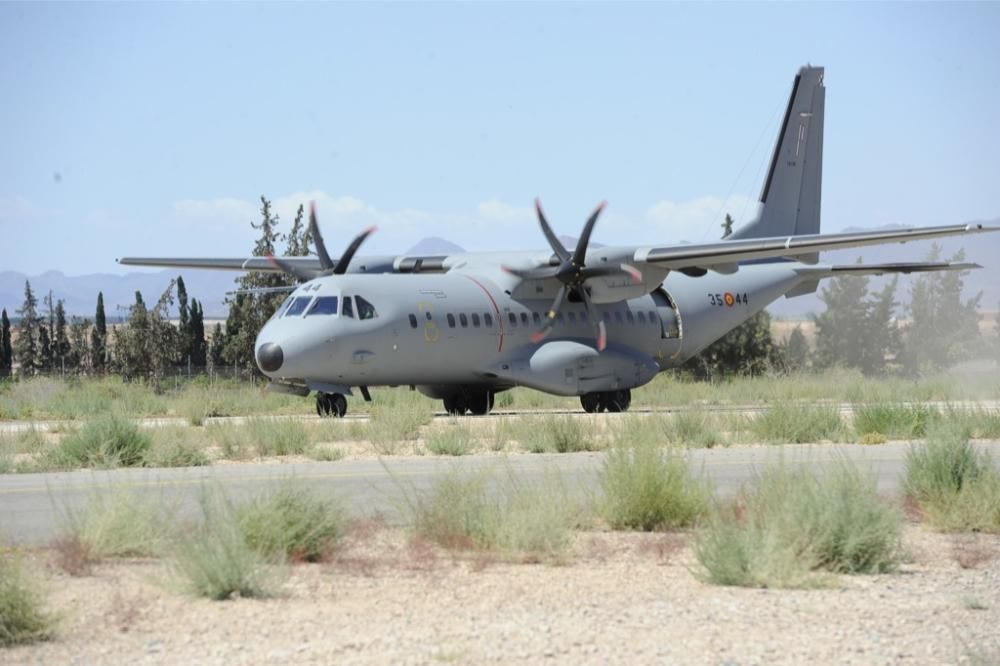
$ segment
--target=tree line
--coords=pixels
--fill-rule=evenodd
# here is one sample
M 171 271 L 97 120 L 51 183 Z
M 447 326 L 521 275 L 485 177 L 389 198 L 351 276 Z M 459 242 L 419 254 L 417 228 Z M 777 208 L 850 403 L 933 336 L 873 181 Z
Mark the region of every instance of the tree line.
M 752 375 L 837 367 L 855 368 L 868 375 L 891 373 L 914 375 L 922 371 L 942 369 L 968 359 L 993 354 L 1000 363 L 1000 311 L 992 351 L 979 330 L 980 295 L 963 301 L 964 272 L 923 273 L 913 281 L 905 322 L 899 319 L 898 278 L 872 292 L 869 277 L 846 275 L 829 281 L 819 294 L 826 310 L 813 317 L 815 340 L 811 347 L 801 326 L 797 326 L 783 343 L 773 340 L 771 315 L 763 310 L 687 362 L 685 370 L 702 377 L 736 374 Z M 10 376 L 16 360 L 21 377 L 50 372 L 85 374 L 117 374 L 128 380 L 142 379 L 156 384 L 174 368 L 234 368 L 243 373 L 258 373 L 253 357 L 255 336 L 280 304 L 283 295 L 252 293 L 248 290 L 292 285 L 290 277 L 277 273 L 249 273 L 237 279 L 234 294 L 226 300 L 229 310 L 225 324 L 217 323 L 209 335 L 205 330 L 202 304 L 188 296 L 182 277 L 174 279 L 151 308 L 138 291 L 122 322 L 108 330 L 102 293 L 98 293 L 94 319 L 67 317 L 63 301 L 48 293 L 43 299 L 44 313 L 28 281 L 14 340 L 7 311 L 0 312 L 0 376 Z M 250 222 L 258 234 L 252 255 L 307 256 L 312 238 L 300 204 L 288 234 L 279 232 L 280 221 L 269 200 L 261 196 L 261 222 Z M 935 245 L 926 259 L 940 261 L 941 249 Z M 169 313 L 176 301 L 178 314 L 177 326 L 170 322 Z M 727 215 L 723 228 L 725 236 L 731 232 L 733 220 Z M 952 262 L 964 260 L 964 251 L 951 258 Z

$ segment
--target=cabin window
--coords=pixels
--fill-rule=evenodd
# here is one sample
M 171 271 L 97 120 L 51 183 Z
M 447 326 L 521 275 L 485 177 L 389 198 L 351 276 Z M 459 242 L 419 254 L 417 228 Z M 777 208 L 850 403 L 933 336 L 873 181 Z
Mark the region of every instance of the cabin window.
M 426 320 L 431 321 L 432 319 L 432 313 L 428 311 L 429 312 L 425 312 L 425 316 Z
M 448 325 L 450 328 L 454 328 L 456 325 L 456 321 L 454 315 L 450 313 L 449 312 L 446 316 L 447 321 Z
M 564 317 L 564 313 L 561 311 L 557 313 L 557 317 L 556 317 L 558 324 L 562 325 L 565 322 Z
M 583 325 L 584 324 L 588 323 L 589 319 L 589 317 L 588 313 L 584 312 L 580 314 L 580 321 Z
M 516 327 L 517 325 L 517 318 L 515 314 L 516 313 L 511 312 L 509 313 L 508 314 L 508 318 L 509 322 L 512 327 Z
M 623 318 L 622 313 L 621 311 L 617 311 L 613 314 L 615 315 L 615 319 L 618 324 L 622 324 L 623 322 Z
M 572 311 L 571 311 L 567 313 L 569 324 L 574 325 L 576 324 L 576 313 Z
M 649 311 L 648 314 L 648 319 L 650 324 L 654 324 L 656 321 L 656 316 L 654 311 Z
M 611 313 L 609 312 L 604 312 L 603 315 L 603 320 L 607 323 L 611 323 Z
M 333 315 L 337 314 L 338 306 L 338 296 L 322 296 L 316 298 L 306 313 L 306 316 L 321 315 Z
M 645 322 L 645 314 L 643 311 L 639 311 L 636 315 L 640 324 L 644 324 Z
M 523 312 L 520 314 L 521 322 L 522 324 L 526 326 L 530 323 L 529 322 L 528 314 Z
M 532 320 L 535 325 L 540 325 L 540 316 L 538 312 L 532 312 Z
M 634 322 L 634 317 L 632 312 L 630 311 L 626 311 L 626 317 L 629 324 L 633 324 Z
M 417 328 L 418 323 L 417 320 L 416 316 L 413 314 L 409 314 L 408 317 L 411 328 Z
M 354 316 L 353 302 L 352 297 L 346 295 L 343 299 L 342 309 L 341 312 L 342 316 L 353 318 Z
M 478 314 L 476 313 L 472 313 L 471 316 L 472 325 L 477 328 L 480 327 L 480 318 Z
M 296 297 L 286 311 L 284 316 L 297 316 L 302 314 L 312 299 L 312 297 L 305 296 L 307 297 Z
M 491 328 L 493 324 L 492 316 L 488 313 L 484 313 L 483 317 L 485 325 L 487 328 Z
M 362 320 L 373 319 L 377 317 L 377 313 L 375 307 L 369 302 L 361 296 L 355 296 L 358 318 Z
M 468 319 L 466 315 L 467 314 L 462 313 L 460 314 L 459 315 L 459 319 L 461 327 L 466 328 L 468 325 Z

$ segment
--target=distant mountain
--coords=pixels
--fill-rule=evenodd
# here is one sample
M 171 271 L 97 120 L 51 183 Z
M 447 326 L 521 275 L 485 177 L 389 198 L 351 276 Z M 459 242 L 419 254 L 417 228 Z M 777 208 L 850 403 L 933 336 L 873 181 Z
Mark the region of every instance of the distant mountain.
M 0 272 L 0 304 L 12 317 L 23 302 L 25 279 L 29 280 L 40 302 L 50 289 L 56 298 L 64 299 L 68 314 L 93 318 L 98 290 L 104 292 L 106 313 L 113 318 L 135 301 L 134 292 L 140 290 L 147 303 L 155 302 L 172 278 L 182 275 L 190 296 L 202 302 L 207 319 L 224 318 L 229 310 L 223 301 L 226 292 L 234 289 L 239 272 L 164 269 L 157 271 L 127 273 L 123 275 L 97 274 L 69 277 L 58 271 L 50 271 L 30 277 L 18 272 Z M 964 247 L 967 260 L 980 263 L 985 267 L 970 273 L 966 280 L 966 297 L 983 291 L 982 308 L 995 310 L 1000 299 L 1000 233 L 954 238 L 939 240 L 943 258 L 949 258 Z M 924 260 L 932 244 L 927 241 L 912 242 L 825 253 L 821 256 L 824 263 L 851 264 L 862 256 L 866 264 Z M 777 317 L 798 318 L 823 310 L 823 302 L 815 294 L 789 299 L 780 299 L 767 309 Z M 460 246 L 438 237 L 427 237 L 407 250 L 406 254 L 438 255 L 465 252 Z M 898 299 L 907 303 L 912 277 L 901 276 Z M 559 237 L 568 248 L 575 247 L 576 238 Z M 877 289 L 886 278 L 873 278 L 872 286 Z M 866 229 L 852 228 L 844 231 L 862 231 Z M 1000 224 L 1000 219 L 988 224 Z

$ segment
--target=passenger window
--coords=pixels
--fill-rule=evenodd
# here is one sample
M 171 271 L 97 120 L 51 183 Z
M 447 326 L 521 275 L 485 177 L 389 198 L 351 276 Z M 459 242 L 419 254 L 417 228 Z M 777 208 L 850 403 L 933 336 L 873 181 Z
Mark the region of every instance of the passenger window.
M 529 324 L 529 319 L 527 313 L 522 312 L 520 315 L 521 323 L 526 326 Z
M 455 318 L 453 314 L 449 312 L 446 316 L 447 321 L 448 325 L 450 328 L 454 328 L 456 324 Z
M 557 313 L 557 321 L 560 325 L 564 324 L 564 315 L 562 311 L 561 311 Z
M 540 325 L 540 316 L 538 312 L 532 312 L 532 320 L 535 325 Z
M 589 319 L 588 314 L 584 312 L 580 314 L 580 321 L 583 325 L 584 324 L 588 323 Z
M 654 311 L 650 311 L 648 314 L 648 319 L 651 324 L 655 323 L 656 320 Z
M 477 328 L 480 327 L 480 318 L 478 314 L 476 313 L 472 313 L 471 316 L 472 325 Z
M 492 316 L 488 313 L 487 313 L 483 315 L 484 321 L 486 327 L 491 328 L 493 324 Z
M 618 324 L 622 324 L 623 322 L 623 318 L 622 313 L 621 311 L 617 311 L 613 314 L 615 315 L 615 319 Z
M 315 299 L 306 313 L 306 316 L 321 315 L 333 315 L 337 314 L 338 296 L 323 296 Z
M 633 324 L 634 322 L 634 317 L 631 311 L 627 311 L 626 313 L 626 317 L 629 324 Z
M 418 323 L 417 322 L 416 316 L 413 314 L 409 314 L 408 317 L 411 328 L 417 328 Z
M 373 319 L 377 317 L 377 313 L 375 307 L 369 302 L 361 296 L 356 296 L 355 298 L 357 306 L 358 318 L 362 320 Z
M 468 325 L 468 319 L 466 315 L 467 314 L 461 313 L 459 315 L 459 319 L 461 327 L 466 328 Z
M 569 322 L 569 324 L 574 325 L 576 324 L 576 313 L 571 311 L 567 314 L 567 315 Z
M 639 311 L 636 315 L 640 324 L 644 324 L 645 322 L 645 313 L 641 311 Z
M 604 312 L 603 315 L 603 320 L 607 323 L 611 323 L 611 313 L 609 312 Z
M 508 315 L 509 322 L 512 327 L 516 327 L 517 325 L 517 319 L 516 315 L 512 312 L 511 311 Z
M 349 296 L 345 296 L 343 299 L 342 310 L 341 312 L 342 316 L 353 318 L 354 314 L 352 298 Z
M 288 308 L 284 316 L 297 316 L 303 313 L 311 300 L 311 297 L 306 296 L 294 298 L 294 300 Z

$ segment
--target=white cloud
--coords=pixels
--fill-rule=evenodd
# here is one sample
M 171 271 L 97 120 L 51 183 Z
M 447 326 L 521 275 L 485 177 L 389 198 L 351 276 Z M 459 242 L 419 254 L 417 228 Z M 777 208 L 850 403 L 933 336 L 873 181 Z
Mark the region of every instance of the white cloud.
M 647 223 L 652 226 L 651 234 L 665 241 L 699 241 L 716 238 L 721 235 L 721 225 L 727 212 L 735 218 L 737 228 L 756 217 L 758 201 L 742 195 L 733 195 L 726 199 L 713 196 L 707 196 L 683 202 L 663 200 L 648 208 L 644 216 Z
M 479 204 L 477 208 L 478 216 L 485 221 L 499 223 L 512 226 L 516 226 L 534 222 L 535 218 L 533 211 L 530 207 L 520 207 L 511 205 L 496 199 L 491 199 Z
M 207 200 L 184 199 L 173 203 L 174 214 L 182 220 L 199 224 L 207 223 L 227 226 L 237 223 L 246 224 L 257 216 L 258 212 L 257 208 L 253 203 L 234 198 L 218 198 Z

